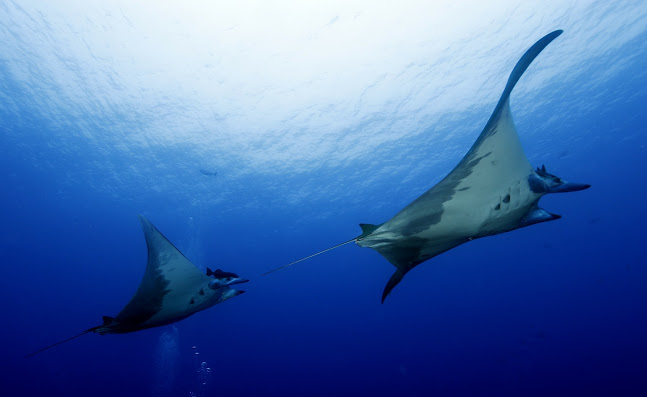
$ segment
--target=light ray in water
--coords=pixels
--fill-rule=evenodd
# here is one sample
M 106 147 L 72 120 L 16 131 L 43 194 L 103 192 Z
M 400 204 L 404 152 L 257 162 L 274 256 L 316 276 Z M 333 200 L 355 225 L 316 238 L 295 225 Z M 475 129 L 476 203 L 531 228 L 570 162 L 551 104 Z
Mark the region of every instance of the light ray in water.
M 179 337 L 179 332 L 177 328 L 172 325 L 165 330 L 159 337 L 158 343 L 154 358 L 155 371 L 154 382 L 154 396 L 159 397 L 174 395 L 174 389 L 175 377 L 179 355 L 178 341 Z

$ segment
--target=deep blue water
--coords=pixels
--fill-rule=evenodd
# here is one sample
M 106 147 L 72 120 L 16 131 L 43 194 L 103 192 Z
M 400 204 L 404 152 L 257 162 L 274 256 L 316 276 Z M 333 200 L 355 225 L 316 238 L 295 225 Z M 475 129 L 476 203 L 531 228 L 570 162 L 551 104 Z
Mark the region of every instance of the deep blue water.
M 257 30 L 251 29 L 265 11 L 206 10 L 198 19 L 199 8 L 141 11 L 127 5 L 83 5 L 4 2 L 0 6 L 0 186 L 0 236 L 2 336 L 0 394 L 63 396 L 210 396 L 231 395 L 574 396 L 647 395 L 647 262 L 644 258 L 647 149 L 647 8 L 642 1 L 613 7 L 599 2 L 537 9 L 511 4 L 454 43 L 432 25 L 414 31 L 415 52 L 401 42 L 380 41 L 415 23 L 440 11 L 410 4 L 395 13 L 336 8 L 308 12 L 285 5 Z M 382 223 L 446 175 L 469 148 L 489 116 L 516 60 L 537 39 L 558 27 L 566 31 L 539 56 L 512 94 L 511 109 L 529 160 L 566 179 L 593 184 L 587 191 L 543 197 L 540 205 L 563 219 L 470 242 L 428 261 L 411 271 L 382 305 L 380 295 L 394 268 L 375 251 L 350 244 L 265 277 L 261 273 L 359 235 L 359 223 Z M 123 335 L 88 335 L 24 360 L 23 355 L 100 323 L 102 315 L 116 315 L 137 288 L 146 263 L 146 247 L 136 214 L 143 214 L 199 268 L 218 267 L 248 277 L 247 293 L 172 325 Z M 209 65 L 189 71 L 183 57 L 207 51 Z M 338 61 L 330 45 L 365 48 Z M 289 22 L 307 16 L 323 25 L 290 28 Z M 200 23 L 214 18 L 209 31 L 191 30 L 192 12 Z M 386 33 L 363 31 L 384 20 L 392 17 Z M 254 47 L 265 35 L 282 37 L 288 44 L 268 40 L 267 48 Z M 482 11 L 465 8 L 465 20 L 474 19 Z M 219 172 L 216 177 L 200 174 L 200 168 Z

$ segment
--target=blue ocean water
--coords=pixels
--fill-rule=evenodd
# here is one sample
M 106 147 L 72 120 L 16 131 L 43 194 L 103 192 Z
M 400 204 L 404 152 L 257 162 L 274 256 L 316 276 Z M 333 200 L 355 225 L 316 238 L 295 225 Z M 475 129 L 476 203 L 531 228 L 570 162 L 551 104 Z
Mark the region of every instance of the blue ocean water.
M 1 395 L 94 396 L 338 395 L 457 396 L 572 396 L 647 395 L 647 263 L 644 259 L 647 121 L 647 4 L 641 1 L 522 4 L 503 2 L 485 8 L 479 3 L 432 2 L 298 4 L 257 2 L 233 4 L 154 2 L 72 2 L 7 1 L 0 3 L 0 194 L 1 332 Z M 382 305 L 380 295 L 394 268 L 375 251 L 350 244 L 262 278 L 259 274 L 359 235 L 359 223 L 382 223 L 445 176 L 465 154 L 486 122 L 516 61 L 538 38 L 559 27 L 565 31 L 530 67 L 511 96 L 512 113 L 529 160 L 568 180 L 593 184 L 588 191 L 543 197 L 540 206 L 564 218 L 462 245 L 413 269 Z M 87 335 L 24 360 L 23 355 L 100 323 L 103 315 L 116 315 L 136 290 L 146 263 L 146 246 L 136 214 L 143 214 L 199 268 L 221 268 L 251 279 L 244 294 L 172 325 L 123 335 Z

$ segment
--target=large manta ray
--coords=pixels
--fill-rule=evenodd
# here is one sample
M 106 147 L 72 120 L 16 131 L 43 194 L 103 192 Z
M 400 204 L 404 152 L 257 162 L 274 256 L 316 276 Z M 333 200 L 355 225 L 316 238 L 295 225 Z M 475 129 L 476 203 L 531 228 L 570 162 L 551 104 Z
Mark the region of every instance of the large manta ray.
M 102 334 L 112 334 L 127 333 L 173 323 L 188 317 L 195 313 L 203 310 L 243 293 L 230 287 L 231 285 L 248 282 L 233 273 L 223 271 L 219 269 L 213 272 L 209 269 L 206 276 L 195 266 L 165 237 L 144 217 L 139 215 L 148 248 L 148 261 L 143 278 L 134 296 L 116 317 L 103 316 L 103 324 L 88 329 L 77 335 L 26 355 L 28 357 L 57 345 L 91 332 Z
M 557 30 L 540 39 L 523 55 L 514 68 L 493 113 L 475 143 L 455 168 L 441 181 L 408 205 L 389 220 L 379 225 L 360 224 L 363 233 L 358 237 L 318 253 L 272 270 L 268 273 L 293 264 L 353 241 L 359 246 L 373 248 L 397 268 L 383 291 L 382 302 L 408 271 L 427 260 L 466 242 L 479 238 L 506 232 L 534 224 L 561 218 L 538 207 L 539 198 L 548 193 L 569 192 L 590 188 L 588 184 L 569 183 L 547 172 L 544 166 L 534 170 L 525 156 L 512 119 L 509 103 L 510 93 L 524 72 L 540 52 L 563 31 Z

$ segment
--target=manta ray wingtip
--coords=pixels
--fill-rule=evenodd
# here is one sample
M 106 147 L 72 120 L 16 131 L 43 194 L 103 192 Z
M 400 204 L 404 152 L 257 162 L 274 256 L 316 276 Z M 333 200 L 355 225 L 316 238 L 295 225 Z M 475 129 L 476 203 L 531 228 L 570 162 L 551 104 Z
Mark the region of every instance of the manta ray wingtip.
M 407 272 L 400 270 L 402 269 L 398 269 L 391 277 L 387 283 L 383 292 L 381 301 L 383 305 L 386 298 L 390 293 L 395 286 L 400 282 L 406 273 Z
M 137 214 L 138 219 L 141 225 L 143 230 L 146 231 L 147 228 L 154 228 L 154 227 L 150 221 L 143 215 L 141 214 Z

